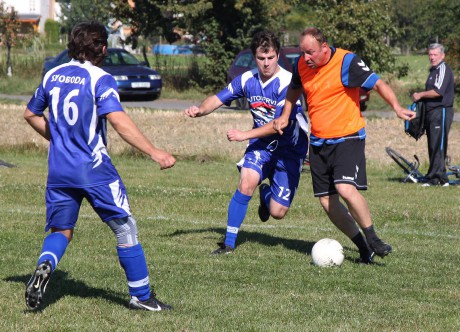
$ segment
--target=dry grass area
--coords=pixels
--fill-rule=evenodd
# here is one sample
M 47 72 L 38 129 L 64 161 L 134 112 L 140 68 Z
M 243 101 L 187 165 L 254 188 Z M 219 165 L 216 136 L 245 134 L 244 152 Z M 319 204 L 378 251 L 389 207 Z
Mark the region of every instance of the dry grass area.
M 249 112 L 235 112 L 217 111 L 205 117 L 193 119 L 186 117 L 177 111 L 156 111 L 141 109 L 128 109 L 128 113 L 146 135 L 153 141 L 155 145 L 166 150 L 181 159 L 195 159 L 204 161 L 215 158 L 237 160 L 241 157 L 246 143 L 229 142 L 226 138 L 226 131 L 231 128 L 246 130 L 251 127 L 251 117 Z M 420 158 L 423 164 L 427 160 L 426 137 L 417 142 L 403 133 L 403 122 L 395 117 L 390 119 L 379 119 L 375 118 L 367 120 L 367 159 L 378 165 L 385 165 L 391 163 L 391 159 L 385 154 L 385 146 L 391 146 L 408 157 L 416 153 Z M 28 126 L 22 117 L 24 106 L 10 105 L 0 105 L 0 131 L 1 135 L 0 148 L 7 149 L 13 147 L 46 148 L 47 142 L 43 139 Z M 454 123 L 450 135 L 449 154 L 454 162 L 460 163 L 460 146 L 455 143 L 460 141 L 459 123 Z M 113 130 L 109 128 L 109 149 L 112 154 L 127 152 L 132 150 L 127 144 L 123 142 Z

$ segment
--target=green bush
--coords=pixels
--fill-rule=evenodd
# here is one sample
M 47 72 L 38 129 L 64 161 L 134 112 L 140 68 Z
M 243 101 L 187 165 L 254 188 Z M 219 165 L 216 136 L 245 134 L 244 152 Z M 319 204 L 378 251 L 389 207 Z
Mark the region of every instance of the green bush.
M 60 42 L 59 41 L 59 37 L 60 25 L 58 22 L 51 19 L 47 19 L 45 22 L 44 28 L 46 36 L 46 41 L 51 44 Z

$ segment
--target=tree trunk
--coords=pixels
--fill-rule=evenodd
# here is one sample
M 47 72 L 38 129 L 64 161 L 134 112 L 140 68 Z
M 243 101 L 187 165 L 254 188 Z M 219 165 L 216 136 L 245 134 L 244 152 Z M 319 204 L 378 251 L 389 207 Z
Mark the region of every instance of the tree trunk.
M 146 47 L 144 44 L 142 47 L 142 52 L 144 59 L 144 60 L 146 63 L 148 67 L 150 67 L 150 63 L 149 63 L 146 52 Z
M 7 76 L 10 77 L 12 76 L 11 55 L 11 45 L 7 45 Z

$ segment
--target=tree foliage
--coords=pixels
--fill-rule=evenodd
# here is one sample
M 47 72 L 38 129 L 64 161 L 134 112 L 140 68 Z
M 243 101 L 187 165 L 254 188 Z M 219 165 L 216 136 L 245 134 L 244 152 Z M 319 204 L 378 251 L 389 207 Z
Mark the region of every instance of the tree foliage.
M 249 46 L 250 39 L 254 32 L 259 29 L 268 27 L 278 33 L 282 30 L 284 19 L 284 14 L 290 10 L 292 1 L 284 0 L 191 0 L 173 1 L 151 0 L 139 0 L 135 2 L 135 8 L 130 10 L 126 0 L 117 0 L 117 16 L 123 21 L 128 22 L 134 26 L 135 36 L 150 37 L 154 34 L 161 34 L 169 42 L 177 41 L 177 31 L 186 31 L 193 35 L 204 36 L 200 43 L 207 55 L 206 63 L 201 71 L 201 80 L 195 83 L 209 91 L 221 88 L 226 79 L 226 71 L 235 54 L 239 51 Z
M 293 9 L 286 14 L 284 30 L 285 32 L 285 40 L 284 42 L 288 45 L 297 45 L 299 40 L 299 33 L 305 29 L 305 28 L 313 25 L 317 26 L 317 15 L 313 7 L 306 1 L 302 1 L 291 8 Z
M 429 25 L 427 39 L 428 43 L 437 41 L 444 44 L 446 48 L 446 60 L 459 75 L 460 73 L 460 2 L 457 0 L 439 0 L 434 2 L 430 2 L 428 7 L 431 13 L 436 13 L 436 16 L 432 15 L 430 20 L 427 20 L 427 25 Z
M 426 10 L 427 0 L 392 0 L 393 12 L 394 15 L 392 19 L 395 25 L 399 30 L 399 35 L 391 41 L 392 45 L 400 48 L 402 54 L 406 55 L 411 53 L 411 51 L 426 48 L 427 39 L 424 31 L 429 30 L 421 29 L 426 22 L 421 17 Z
M 60 23 L 52 19 L 47 19 L 45 22 L 44 28 L 47 41 L 50 43 L 56 43 L 59 41 L 60 27 Z
M 395 40 L 395 44 L 401 47 L 407 53 L 413 50 L 424 50 L 430 43 L 443 40 L 447 38 L 458 29 L 460 21 L 460 2 L 457 0 L 440 0 L 436 1 L 422 0 L 392 0 L 392 5 L 394 9 L 394 16 L 393 20 L 397 25 L 401 33 L 399 37 Z
M 390 0 L 367 1 L 361 0 L 318 0 L 313 2 L 317 12 L 317 25 L 323 32 L 334 46 L 347 49 L 359 55 L 374 71 L 379 72 L 393 71 L 395 66 L 395 59 L 387 42 L 390 39 L 398 33 L 391 20 L 392 16 L 392 9 Z
M 68 32 L 74 24 L 85 19 L 95 19 L 104 24 L 115 17 L 133 28 L 133 34 L 126 42 L 136 48 L 141 40 L 145 56 L 146 43 L 152 42 L 178 43 L 181 33 L 187 32 L 192 35 L 199 36 L 198 41 L 207 54 L 204 66 L 199 68 L 200 75 L 192 77 L 195 82 L 189 82 L 213 92 L 225 85 L 227 68 L 237 52 L 247 47 L 254 32 L 262 28 L 269 28 L 278 33 L 280 37 L 291 36 L 281 40 L 286 43 L 297 44 L 299 33 L 308 26 L 315 26 L 321 28 L 333 45 L 351 50 L 360 56 L 375 72 L 403 72 L 407 67 L 396 68 L 393 49 L 398 48 L 404 53 L 423 50 L 432 42 L 436 40 L 445 44 L 447 48 L 448 61 L 453 64 L 454 69 L 460 67 L 460 1 L 454 0 L 252 0 L 134 0 L 135 8 L 130 7 L 128 0 L 97 1 L 89 0 L 59 0 L 63 4 L 62 17 Z
M 61 14 L 60 16 L 64 30 L 68 33 L 72 30 L 73 26 L 83 21 L 92 20 L 98 21 L 102 24 L 106 25 L 111 17 L 113 19 L 113 13 L 115 9 L 115 5 L 110 1 L 79 0 L 61 0 Z
M 413 51 L 418 52 L 425 52 L 430 43 L 437 42 L 444 44 L 447 50 L 446 60 L 458 74 L 460 70 L 460 2 L 457 0 L 440 0 L 436 1 L 424 0 L 392 0 L 395 15 L 393 19 L 401 32 L 400 37 L 394 40 L 394 45 L 400 47 L 403 53 L 407 54 Z
M 7 47 L 7 75 L 12 77 L 11 49 L 15 46 L 17 38 L 20 28 L 20 24 L 18 20 L 18 14 L 13 7 L 6 6 L 4 2 L 0 0 L 0 43 Z

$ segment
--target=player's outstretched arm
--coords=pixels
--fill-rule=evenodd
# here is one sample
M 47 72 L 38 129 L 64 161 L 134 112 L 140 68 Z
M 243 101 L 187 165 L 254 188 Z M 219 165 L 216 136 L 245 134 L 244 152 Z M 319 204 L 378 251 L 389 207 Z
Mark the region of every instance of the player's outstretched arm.
M 227 132 L 227 137 L 229 141 L 237 141 L 239 142 L 247 140 L 254 138 L 259 138 L 275 134 L 276 132 L 271 122 L 264 124 L 263 126 L 246 131 L 243 131 L 235 129 L 229 129 Z
M 275 131 L 281 135 L 283 134 L 283 130 L 288 124 L 290 115 L 294 106 L 302 93 L 302 88 L 294 89 L 290 86 L 289 86 L 286 93 L 285 104 L 282 113 L 280 117 L 274 120 L 272 124 Z
M 385 101 L 388 104 L 393 108 L 398 117 L 405 120 L 409 120 L 415 117 L 415 113 L 406 108 L 401 107 L 394 92 L 383 80 L 379 79 L 374 86 L 374 88 Z
M 37 115 L 32 112 L 27 108 L 26 109 L 24 113 L 24 118 L 32 128 L 36 131 L 43 137 L 49 141 L 51 136 L 50 135 L 49 125 L 48 120 L 45 116 L 41 116 Z
M 107 119 L 122 139 L 135 148 L 150 156 L 151 159 L 159 164 L 161 169 L 166 169 L 174 166 L 176 160 L 172 155 L 162 150 L 157 148 L 145 137 L 137 126 L 125 112 L 112 112 L 107 115 Z
M 195 106 L 192 106 L 184 110 L 185 115 L 193 118 L 207 115 L 214 111 L 216 109 L 223 105 L 222 101 L 215 95 L 207 97 L 202 103 L 201 103 L 199 107 Z

